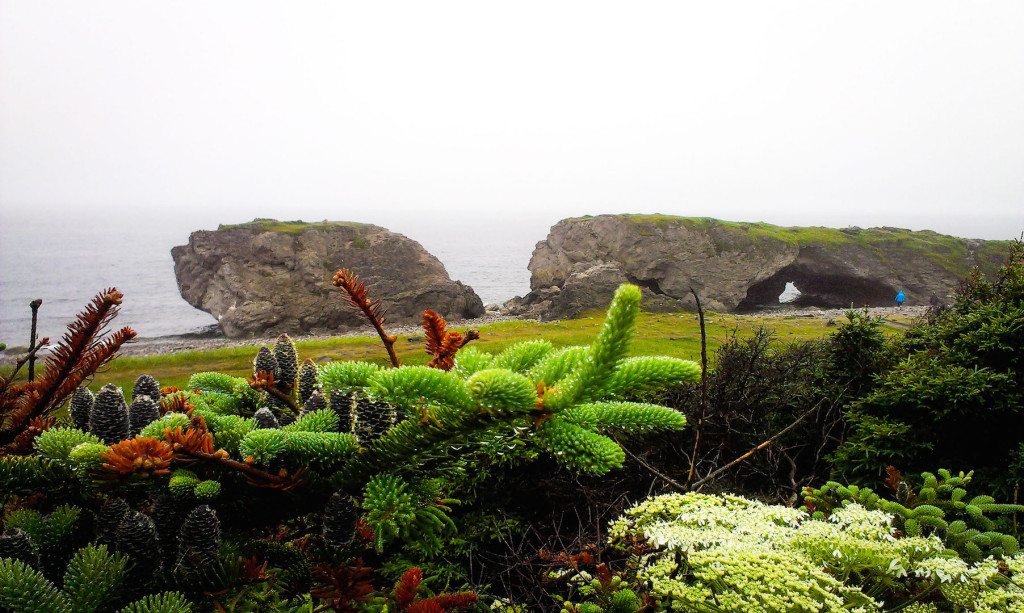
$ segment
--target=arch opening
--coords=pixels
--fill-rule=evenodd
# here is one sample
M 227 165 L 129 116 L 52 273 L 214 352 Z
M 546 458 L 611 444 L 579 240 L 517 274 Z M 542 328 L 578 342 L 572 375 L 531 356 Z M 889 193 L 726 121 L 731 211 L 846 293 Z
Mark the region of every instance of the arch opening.
M 770 277 L 749 287 L 745 297 L 737 307 L 737 311 L 748 312 L 785 306 L 799 307 L 841 308 L 871 306 L 892 306 L 897 289 L 880 280 L 866 278 L 838 270 L 817 270 L 804 265 L 794 264 L 783 268 Z

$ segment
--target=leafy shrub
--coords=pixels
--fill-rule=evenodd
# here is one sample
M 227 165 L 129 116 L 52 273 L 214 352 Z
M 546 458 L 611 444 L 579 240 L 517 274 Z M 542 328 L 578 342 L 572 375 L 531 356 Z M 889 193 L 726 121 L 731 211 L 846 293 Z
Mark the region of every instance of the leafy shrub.
M 893 516 L 881 510 L 869 510 L 855 502 L 836 509 L 820 520 L 800 509 L 769 505 L 736 496 L 711 496 L 691 493 L 658 496 L 637 504 L 611 525 L 609 535 L 625 546 L 646 545 L 647 549 L 637 557 L 639 583 L 649 585 L 649 593 L 666 609 L 684 611 L 731 611 L 770 612 L 868 611 L 925 610 L 1009 611 L 1024 608 L 1024 556 L 1011 556 L 1001 560 L 989 558 L 975 564 L 947 554 L 938 536 L 901 536 L 893 525 Z
M 895 527 L 905 534 L 912 536 L 935 534 L 942 538 L 945 545 L 967 561 L 973 562 L 987 556 L 1015 555 L 1020 548 L 1016 536 L 999 531 L 1001 523 L 1006 531 L 1012 528 L 1005 519 L 1008 514 L 1024 512 L 1022 505 L 996 503 L 995 499 L 987 495 L 968 496 L 967 489 L 974 473 L 951 474 L 947 469 L 939 469 L 937 475 L 927 472 L 922 474 L 917 487 L 913 486 L 897 471 L 891 467 L 886 482 L 889 498 L 883 498 L 869 488 L 830 482 L 819 488 L 808 488 L 805 494 L 805 507 L 819 519 L 849 503 L 857 503 L 870 510 L 880 509 L 893 515 Z
M 1022 474 L 1006 470 L 1021 455 L 1024 427 L 1024 244 L 1015 243 L 1008 261 L 993 282 L 976 273 L 967 281 L 950 307 L 937 311 L 907 332 L 897 349 L 905 356 L 895 367 L 879 375 L 875 388 L 853 405 L 847 416 L 850 426 L 849 437 L 833 456 L 838 475 L 864 485 L 879 485 L 886 465 L 895 465 L 910 471 L 924 471 L 938 459 L 949 465 L 974 467 L 978 483 L 1003 495 L 1010 495 Z

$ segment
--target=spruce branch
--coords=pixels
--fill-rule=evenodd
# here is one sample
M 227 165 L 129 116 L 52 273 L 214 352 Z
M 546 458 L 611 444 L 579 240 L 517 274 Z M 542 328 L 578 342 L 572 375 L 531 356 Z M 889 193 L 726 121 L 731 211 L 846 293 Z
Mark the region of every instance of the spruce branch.
M 386 310 L 379 299 L 375 300 L 370 299 L 365 285 L 354 272 L 346 268 L 340 268 L 332 278 L 332 283 L 346 294 L 349 303 L 364 314 L 377 332 L 387 352 L 392 366 L 399 367 L 400 362 L 394 350 L 394 345 L 398 337 L 387 334 L 384 328 L 386 320 Z

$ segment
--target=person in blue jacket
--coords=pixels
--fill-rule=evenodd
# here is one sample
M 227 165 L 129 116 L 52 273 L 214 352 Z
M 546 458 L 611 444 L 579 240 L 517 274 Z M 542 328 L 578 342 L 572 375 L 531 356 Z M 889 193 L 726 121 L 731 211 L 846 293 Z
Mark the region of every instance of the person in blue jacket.
M 895 297 L 896 302 L 898 307 L 902 307 L 902 306 L 906 299 L 906 295 L 902 289 L 898 291 Z

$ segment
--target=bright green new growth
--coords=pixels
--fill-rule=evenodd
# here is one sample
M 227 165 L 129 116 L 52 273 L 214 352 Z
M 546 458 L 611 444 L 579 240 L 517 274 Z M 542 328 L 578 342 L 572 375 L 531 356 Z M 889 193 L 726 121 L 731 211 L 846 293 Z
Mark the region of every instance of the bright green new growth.
M 205 480 L 196 484 L 194 488 L 194 494 L 199 501 L 206 502 L 211 501 L 219 496 L 221 492 L 221 485 L 219 482 L 212 480 Z
M 186 428 L 190 421 L 190 417 L 184 413 L 167 413 L 159 419 L 145 426 L 141 431 L 140 436 L 153 438 L 164 439 L 164 434 L 166 429 Z
M 90 545 L 76 552 L 68 565 L 64 578 L 64 590 L 62 591 L 38 571 L 20 561 L 7 558 L 0 559 L 0 610 L 16 613 L 89 613 L 109 610 L 109 603 L 122 587 L 126 561 L 121 555 L 109 553 L 105 545 L 95 546 Z M 119 613 L 191 613 L 191 604 L 178 592 L 166 592 L 147 596 L 121 609 Z
M 332 432 L 309 432 L 266 429 L 257 429 L 247 434 L 240 444 L 239 452 L 244 457 L 252 457 L 256 462 L 264 464 L 280 459 L 292 465 L 304 466 L 311 465 L 323 469 L 334 467 L 343 462 L 358 449 L 358 442 L 353 434 Z
M 411 490 L 408 484 L 399 477 L 391 475 L 379 475 L 369 481 L 366 487 L 362 505 L 366 513 L 366 520 L 374 532 L 374 545 L 379 553 L 387 544 L 399 537 L 407 540 L 415 538 L 426 542 L 425 547 L 438 549 L 441 545 L 441 539 L 444 534 L 455 529 L 455 525 L 446 513 L 447 508 L 428 500 L 420 500 Z
M 535 385 L 525 376 L 509 370 L 493 368 L 477 372 L 466 381 L 465 385 L 479 409 L 491 415 L 497 415 L 513 413 L 525 413 L 535 408 L 538 399 Z
M 64 592 L 73 611 L 87 613 L 101 610 L 108 601 L 112 600 L 121 584 L 125 573 L 126 559 L 121 555 L 108 552 L 106 545 L 94 546 L 90 545 L 76 552 L 69 563 L 64 581 Z
M 98 470 L 104 461 L 102 456 L 111 448 L 101 443 L 85 442 L 74 447 L 69 454 L 69 460 L 77 469 L 87 474 L 93 471 Z
M 73 449 L 81 443 L 101 443 L 100 439 L 94 435 L 71 427 L 56 427 L 45 431 L 35 438 L 34 445 L 40 456 L 55 460 L 68 460 Z
M 457 354 L 453 372 L 463 378 L 467 378 L 479 371 L 490 367 L 494 357 L 490 354 L 480 350 L 475 347 L 470 346 L 460 350 Z
M 672 409 L 658 405 L 632 402 L 598 402 L 579 405 L 563 412 L 562 417 L 568 421 L 580 426 L 608 433 L 637 434 L 660 430 L 681 430 L 687 422 L 684 415 Z
M 607 385 L 607 396 L 612 397 L 621 397 L 628 392 L 634 395 L 666 388 L 666 386 L 683 382 L 692 383 L 700 380 L 700 367 L 692 361 L 660 356 L 645 356 L 624 359 L 618 364 Z
M 71 609 L 65 596 L 48 580 L 42 574 L 20 561 L 5 558 L 0 560 L 0 609 L 7 610 L 18 613 L 70 613 Z
M 347 394 L 356 389 L 368 387 L 372 378 L 381 368 L 377 365 L 369 362 L 352 361 L 348 362 L 331 362 L 320 367 L 318 379 L 325 395 L 329 397 L 336 391 Z
M 921 474 L 922 485 L 916 493 L 902 479 L 895 493 L 896 501 L 882 498 L 870 488 L 829 482 L 820 488 L 808 490 L 805 494 L 806 505 L 813 509 L 815 518 L 824 518 L 837 509 L 852 503 L 859 504 L 870 510 L 879 509 L 893 515 L 896 527 L 911 536 L 930 535 L 934 534 L 942 538 L 945 545 L 965 560 L 973 562 L 989 556 L 1015 555 L 1019 550 L 1019 542 L 1011 535 L 997 531 L 995 522 L 989 515 L 1007 515 L 1024 512 L 1024 505 L 997 504 L 991 496 L 981 495 L 968 498 L 966 487 L 970 484 L 974 472 L 954 474 L 945 469 L 939 469 L 937 475 L 927 472 Z
M 400 368 L 381 370 L 372 380 L 370 390 L 377 398 L 411 411 L 420 406 L 427 404 L 442 404 L 454 407 L 468 407 L 473 403 L 462 380 L 452 373 L 424 366 L 407 366 Z
M 590 348 L 581 346 L 573 346 L 559 349 L 550 353 L 530 370 L 529 377 L 535 381 L 542 382 L 549 386 L 553 386 L 571 372 L 579 367 L 586 359 Z
M 531 416 L 535 435 L 529 439 L 573 469 L 600 474 L 623 464 L 624 451 L 602 432 L 622 434 L 681 428 L 685 423 L 683 416 L 671 409 L 650 404 L 612 402 L 636 385 L 641 392 L 653 391 L 672 384 L 697 381 L 700 369 L 690 361 L 659 358 L 624 358 L 639 310 L 640 290 L 624 284 L 616 293 L 603 328 L 592 347 L 575 347 L 554 351 L 546 341 L 519 343 L 492 358 L 481 352 L 462 351 L 451 373 L 420 366 L 381 370 L 369 382 L 373 397 L 401 406 L 411 415 L 369 446 L 368 453 L 360 455 L 346 471 L 346 479 L 375 472 L 376 467 L 413 462 L 422 457 L 443 453 L 442 444 L 484 442 L 496 432 L 500 421 L 518 433 L 526 430 L 524 416 Z
M 121 609 L 118 613 L 191 613 L 192 609 L 188 600 L 181 594 L 177 592 L 165 592 L 163 593 L 149 595 Z
M 520 373 L 524 373 L 536 364 L 553 350 L 553 345 L 547 340 L 532 340 L 517 343 L 509 347 L 494 357 L 490 364 L 490 368 L 511 370 Z
M 339 424 L 339 417 L 337 413 L 330 409 L 321 409 L 301 416 L 293 423 L 281 428 L 283 431 L 296 432 L 333 432 L 338 430 Z
M 557 416 L 544 423 L 537 435 L 536 440 L 546 451 L 571 468 L 585 472 L 601 474 L 622 466 L 625 458 L 624 451 L 615 441 L 570 422 L 567 417 Z

